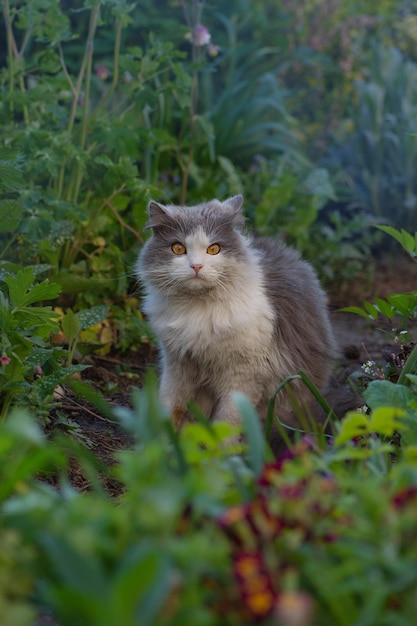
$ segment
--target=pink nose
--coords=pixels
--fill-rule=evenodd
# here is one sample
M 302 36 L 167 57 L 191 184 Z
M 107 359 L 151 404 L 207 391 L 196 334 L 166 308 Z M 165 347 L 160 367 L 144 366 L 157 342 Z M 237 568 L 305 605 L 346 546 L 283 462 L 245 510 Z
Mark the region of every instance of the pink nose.
M 201 264 L 192 264 L 191 266 L 194 270 L 196 275 L 198 275 L 199 271 L 202 269 L 203 265 Z

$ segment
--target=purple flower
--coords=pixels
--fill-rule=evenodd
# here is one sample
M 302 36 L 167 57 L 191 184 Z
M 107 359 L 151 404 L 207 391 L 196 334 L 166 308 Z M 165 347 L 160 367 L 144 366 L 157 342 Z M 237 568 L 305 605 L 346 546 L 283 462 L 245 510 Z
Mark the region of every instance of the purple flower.
M 6 354 L 3 354 L 0 358 L 0 364 L 3 366 L 5 366 L 9 364 L 11 360 Z
M 202 24 L 198 24 L 195 29 L 193 35 L 193 42 L 195 46 L 204 46 L 210 44 L 211 36 L 207 28 Z

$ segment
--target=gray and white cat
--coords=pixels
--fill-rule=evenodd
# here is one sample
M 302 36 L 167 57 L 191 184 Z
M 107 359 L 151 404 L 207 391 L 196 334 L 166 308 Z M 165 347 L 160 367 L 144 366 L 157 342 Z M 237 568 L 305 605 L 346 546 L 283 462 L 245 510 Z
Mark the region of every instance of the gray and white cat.
M 239 415 L 232 398 L 233 391 L 244 392 L 263 418 L 268 401 L 281 381 L 303 369 L 319 389 L 327 384 L 336 349 L 328 314 L 325 295 L 311 266 L 300 258 L 299 253 L 278 240 L 248 236 L 244 230 L 244 219 L 241 209 L 243 198 L 239 195 L 224 201 L 214 200 L 194 206 L 165 206 L 151 200 L 148 209 L 152 234 L 139 255 L 136 271 L 145 291 L 144 310 L 159 341 L 162 367 L 160 385 L 161 397 L 177 426 L 181 425 L 189 401 L 195 402 L 211 420 L 239 421 Z M 276 398 L 276 413 L 284 423 L 294 423 L 289 399 L 284 390 Z M 297 400 L 302 403 L 311 401 L 311 393 L 296 380 L 292 385 Z

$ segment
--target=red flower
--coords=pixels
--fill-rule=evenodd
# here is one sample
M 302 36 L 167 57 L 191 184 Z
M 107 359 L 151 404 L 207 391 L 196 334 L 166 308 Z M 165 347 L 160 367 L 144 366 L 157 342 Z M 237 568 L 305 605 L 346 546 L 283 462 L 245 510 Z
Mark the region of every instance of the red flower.
M 244 605 L 254 619 L 258 619 L 263 618 L 272 612 L 276 603 L 277 595 L 273 588 L 272 581 L 268 572 L 265 567 L 260 553 L 256 552 L 241 552 L 234 556 L 233 570 Z
M 415 499 L 417 495 L 417 486 L 411 486 L 402 489 L 395 494 L 392 501 L 395 508 L 400 509 L 404 508 L 410 501 Z

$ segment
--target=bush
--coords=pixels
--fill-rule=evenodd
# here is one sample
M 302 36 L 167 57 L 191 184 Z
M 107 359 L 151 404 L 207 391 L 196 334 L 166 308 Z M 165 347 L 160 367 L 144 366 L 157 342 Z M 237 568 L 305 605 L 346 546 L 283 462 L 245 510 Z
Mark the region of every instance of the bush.
M 14 576 L 26 582 L 8 596 L 10 610 L 25 607 L 17 624 L 31 625 L 33 611 L 52 612 L 60 624 L 94 626 L 132 625 L 193 624 L 287 624 L 291 623 L 347 626 L 354 623 L 410 624 L 416 609 L 414 589 L 417 582 L 415 541 L 416 469 L 415 405 L 417 390 L 414 380 L 401 409 L 377 406 L 369 393 L 370 415 L 352 413 L 335 430 L 334 439 L 304 437 L 278 461 L 273 461 L 260 433 L 257 418 L 244 402 L 240 402 L 245 429 L 250 438 L 242 456 L 232 456 L 225 441 L 237 428 L 226 424 L 190 424 L 177 436 L 158 403 L 154 382 L 149 379 L 144 390 L 134 396 L 134 409 L 118 409 L 118 418 L 136 437 L 135 449 L 119 453 L 116 465 L 107 471 L 120 482 L 121 494 L 116 501 L 105 494 L 98 475 L 104 470 L 86 450 L 62 440 L 48 442 L 29 418 L 20 412 L 1 425 L 1 536 L 6 543 L 12 528 L 17 549 Z M 91 492 L 76 492 L 67 484 L 65 459 L 69 451 L 90 478 Z M 50 475 L 53 466 L 61 469 L 60 487 L 56 490 L 37 477 Z M 408 443 L 399 448 L 391 443 L 395 430 L 407 436 Z

